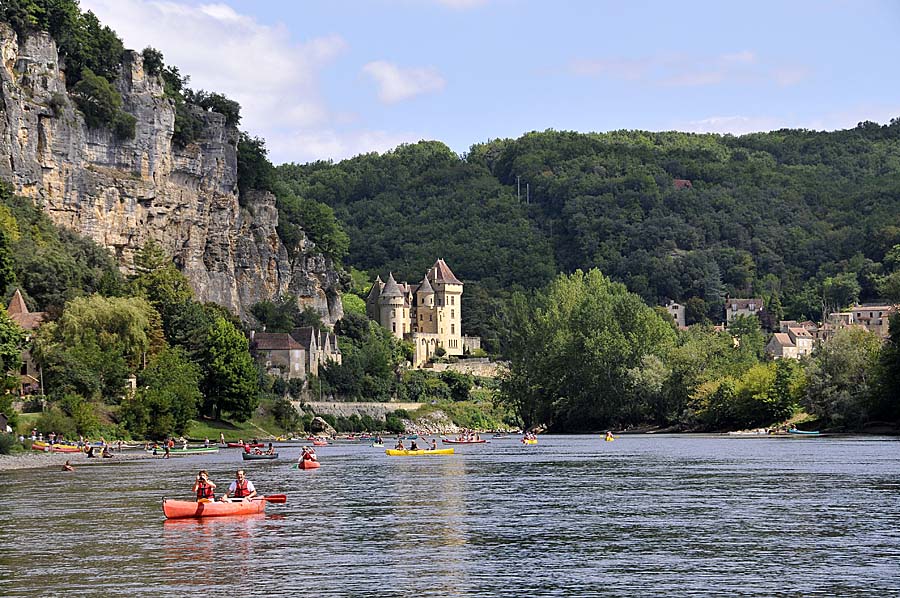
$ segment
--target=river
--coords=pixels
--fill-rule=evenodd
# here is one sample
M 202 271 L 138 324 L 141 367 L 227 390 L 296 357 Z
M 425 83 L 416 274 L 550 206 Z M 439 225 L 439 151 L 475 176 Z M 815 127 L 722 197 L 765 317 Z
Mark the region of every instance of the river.
M 312 471 L 291 470 L 300 446 L 280 446 L 280 460 L 241 462 L 238 450 L 222 450 L 217 454 L 81 465 L 73 474 L 49 469 L 0 472 L 0 597 L 92 596 L 133 598 L 137 596 L 407 596 L 411 598 L 467 596 L 710 596 L 900 596 L 900 440 L 883 437 L 830 437 L 812 438 L 634 435 L 603 443 L 599 436 L 541 436 L 538 446 L 524 446 L 515 438 L 479 445 L 457 446 L 455 456 L 391 457 L 368 445 L 332 445 L 318 450 L 323 467 Z M 188 498 L 197 469 L 206 468 L 222 490 L 241 466 L 263 494 L 287 493 L 287 504 L 269 504 L 265 516 L 165 522 L 160 505 L 162 496 Z

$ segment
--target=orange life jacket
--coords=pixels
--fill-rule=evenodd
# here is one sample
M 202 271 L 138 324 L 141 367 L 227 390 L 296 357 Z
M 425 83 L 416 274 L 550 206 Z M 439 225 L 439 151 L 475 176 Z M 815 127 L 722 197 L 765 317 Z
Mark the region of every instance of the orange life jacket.
M 214 498 L 214 493 L 213 489 L 211 485 L 204 481 L 199 481 L 197 489 L 197 499 L 210 499 L 210 500 Z
M 236 486 L 234 494 L 234 497 L 238 498 L 242 498 L 250 494 L 248 487 L 248 482 L 245 478 L 244 480 L 240 482 L 236 481 Z

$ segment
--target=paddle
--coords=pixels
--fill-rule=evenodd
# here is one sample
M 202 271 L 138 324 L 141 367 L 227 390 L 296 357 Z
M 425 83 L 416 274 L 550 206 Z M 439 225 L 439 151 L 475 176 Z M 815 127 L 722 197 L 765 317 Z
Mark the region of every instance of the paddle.
M 284 504 L 287 500 L 287 496 L 284 494 L 274 494 L 272 495 L 260 496 L 254 497 L 253 501 L 254 500 L 264 500 L 270 502 Z

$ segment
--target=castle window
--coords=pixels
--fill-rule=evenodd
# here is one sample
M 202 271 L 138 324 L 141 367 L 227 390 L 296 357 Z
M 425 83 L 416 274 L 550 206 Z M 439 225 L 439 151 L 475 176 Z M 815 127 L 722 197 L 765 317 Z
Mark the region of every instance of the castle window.
M 450 303 L 451 305 L 455 305 L 455 297 L 451 296 L 450 299 Z
M 397 310 L 393 309 L 391 311 L 391 317 L 395 317 L 396 315 L 396 311 Z
M 392 322 L 392 332 L 395 333 L 396 333 L 396 323 L 394 322 Z
M 433 321 L 433 317 L 430 313 L 429 316 L 429 321 Z

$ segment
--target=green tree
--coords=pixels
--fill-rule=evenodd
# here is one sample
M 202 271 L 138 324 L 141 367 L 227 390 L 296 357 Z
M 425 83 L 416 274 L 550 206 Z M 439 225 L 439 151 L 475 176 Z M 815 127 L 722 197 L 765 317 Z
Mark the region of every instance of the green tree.
M 847 328 L 838 331 L 830 341 L 818 349 L 807 370 L 807 384 L 803 405 L 808 412 L 826 420 L 830 425 L 842 427 L 855 427 L 869 420 L 872 403 L 872 396 L 877 377 L 877 365 L 882 344 L 882 340 L 875 334 L 859 328 Z
M 175 434 L 184 434 L 191 419 L 196 417 L 199 404 L 202 398 L 199 388 L 200 374 L 199 369 L 180 348 L 167 348 L 156 356 L 138 376 L 138 390 L 123 402 L 120 412 L 120 418 L 124 426 L 136 437 L 161 438 Z
M 249 340 L 232 323 L 222 317 L 216 317 L 206 334 L 201 387 L 203 391 L 204 399 L 203 412 L 218 419 L 223 414 L 227 414 L 239 421 L 245 421 L 249 419 L 258 405 L 258 377 L 256 368 L 249 352 Z

